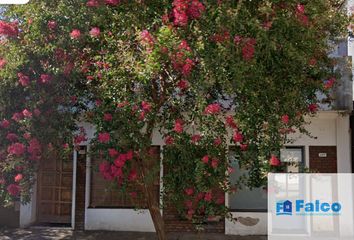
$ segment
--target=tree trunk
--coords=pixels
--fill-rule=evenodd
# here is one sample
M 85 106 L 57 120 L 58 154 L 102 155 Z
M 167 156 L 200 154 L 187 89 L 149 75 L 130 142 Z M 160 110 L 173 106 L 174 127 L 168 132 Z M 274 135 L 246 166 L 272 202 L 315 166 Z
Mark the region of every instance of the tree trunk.
M 153 222 L 156 232 L 158 239 L 159 240 L 164 240 L 168 239 L 166 237 L 164 221 L 159 207 L 159 201 L 156 197 L 153 190 L 153 183 L 152 185 L 148 184 L 144 184 L 145 190 L 145 194 L 147 201 L 148 206 Z

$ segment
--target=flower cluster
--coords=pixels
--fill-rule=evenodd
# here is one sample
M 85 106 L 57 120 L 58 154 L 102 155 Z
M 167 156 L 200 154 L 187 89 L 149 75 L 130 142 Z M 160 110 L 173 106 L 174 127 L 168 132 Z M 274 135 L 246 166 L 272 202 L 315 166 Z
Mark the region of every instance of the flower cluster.
M 17 22 L 13 22 L 11 23 L 3 21 L 0 21 L 0 34 L 1 36 L 10 37 L 17 37 L 19 32 L 17 24 Z
M 127 161 L 131 161 L 133 159 L 134 155 L 132 150 L 127 151 L 129 152 L 124 153 L 120 153 L 114 149 L 110 149 L 108 150 L 110 158 L 114 158 L 113 163 L 107 162 L 109 161 L 104 161 L 100 163 L 99 168 L 100 173 L 103 177 L 105 179 L 109 181 L 113 181 L 115 179 L 119 180 L 118 181 L 121 185 L 126 178 L 129 181 L 135 181 L 137 178 L 137 172 L 135 169 L 131 169 L 129 172 L 128 176 L 124 176 L 124 168 L 127 168 Z
M 197 19 L 201 17 L 202 14 L 205 10 L 205 6 L 198 0 L 174 0 L 173 3 L 173 11 L 172 13 L 173 17 L 173 21 L 176 26 L 185 26 L 187 25 L 189 20 Z
M 296 18 L 297 18 L 299 22 L 305 26 L 307 26 L 309 23 L 309 19 L 307 15 L 305 13 L 305 6 L 302 4 L 297 4 L 295 12 Z
M 195 64 L 195 62 L 189 57 L 191 54 L 191 49 L 186 40 L 182 40 L 178 47 L 177 53 L 173 55 L 171 61 L 172 59 L 172 65 L 174 69 L 175 70 L 180 73 L 185 77 L 188 77 L 191 73 Z

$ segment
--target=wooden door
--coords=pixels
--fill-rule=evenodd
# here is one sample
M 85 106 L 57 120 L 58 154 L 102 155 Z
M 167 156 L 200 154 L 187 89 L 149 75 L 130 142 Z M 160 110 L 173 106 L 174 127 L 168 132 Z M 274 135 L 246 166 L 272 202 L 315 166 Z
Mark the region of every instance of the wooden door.
M 310 162 L 310 169 L 319 173 L 337 173 L 337 153 L 336 146 L 310 146 L 309 148 Z
M 37 196 L 37 222 L 42 223 L 71 223 L 72 197 L 72 188 L 73 172 L 72 159 L 70 154 L 67 159 L 63 159 L 54 153 L 42 160 L 38 175 Z

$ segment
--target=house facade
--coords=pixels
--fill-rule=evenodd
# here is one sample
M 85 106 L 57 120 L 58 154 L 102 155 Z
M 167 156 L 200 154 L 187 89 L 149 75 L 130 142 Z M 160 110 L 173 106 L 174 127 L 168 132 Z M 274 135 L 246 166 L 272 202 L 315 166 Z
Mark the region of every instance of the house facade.
M 29 204 L 19 206 L 19 223 L 21 227 L 25 227 L 36 224 L 50 223 L 55 224 L 64 224 L 75 229 L 90 230 L 132 231 L 153 232 L 154 228 L 149 212 L 145 209 L 139 210 L 134 209 L 134 204 L 114 190 L 110 189 L 99 174 L 96 167 L 99 159 L 92 159 L 88 153 L 90 147 L 89 140 L 82 145 L 78 151 L 74 152 L 73 159 L 62 160 L 54 156 L 42 165 L 37 177 L 38 180 L 34 188 L 32 200 Z M 326 110 L 319 112 L 317 116 L 310 119 L 311 123 L 306 127 L 314 137 L 298 134 L 291 135 L 294 141 L 281 151 L 281 160 L 287 162 L 292 161 L 300 163 L 321 173 L 352 173 L 350 116 L 343 111 Z M 233 216 L 239 220 L 235 223 L 222 219 L 216 222 L 209 222 L 205 227 L 208 232 L 215 232 L 233 235 L 267 235 L 267 191 L 261 188 L 252 190 L 245 189 L 238 191 L 235 195 L 226 196 L 226 204 L 232 211 Z M 193 231 L 193 227 L 190 222 L 179 218 L 173 208 L 167 206 L 162 212 L 165 220 L 168 231 Z M 156 130 L 153 144 L 158 155 L 162 159 L 161 149 L 164 145 L 164 141 Z M 95 129 L 87 123 L 80 123 L 87 131 L 89 139 L 93 137 Z M 289 166 L 287 172 L 296 172 L 301 171 L 298 167 Z M 162 181 L 156 187 L 156 194 L 163 185 Z M 235 175 L 231 176 L 232 180 L 237 178 L 239 173 L 236 169 Z M 163 175 L 163 170 L 160 171 L 160 180 Z M 232 159 L 232 149 L 229 155 Z
M 58 156 L 51 156 L 48 160 L 44 161 L 37 175 L 37 181 L 33 189 L 31 202 L 25 205 L 17 204 L 14 209 L 6 210 L 15 215 L 14 225 L 25 227 L 38 224 L 63 224 L 77 230 L 100 230 L 154 232 L 154 227 L 149 213 L 147 209 L 134 210 L 135 204 L 112 189 L 107 189 L 106 184 L 99 175 L 95 165 L 99 159 L 92 159 L 88 153 L 90 149 L 89 141 L 93 138 L 95 131 L 94 127 L 87 123 L 78 124 L 85 128 L 89 140 L 82 143 L 79 150 L 74 152 L 72 158 L 62 159 Z M 300 166 L 304 166 L 321 173 L 352 173 L 354 160 L 352 148 L 354 136 L 351 130 L 354 126 L 354 117 L 350 117 L 353 108 L 352 79 L 352 68 L 347 69 L 347 64 L 352 51 L 349 43 L 345 42 L 339 46 L 334 55 L 343 57 L 339 64 L 341 68 L 343 76 L 334 92 L 336 100 L 331 107 L 323 105 L 316 116 L 307 119 L 310 123 L 306 128 L 314 137 L 295 133 L 290 136 L 294 141 L 286 146 L 281 152 L 281 161 L 288 162 L 298 162 Z M 206 232 L 216 232 L 231 235 L 267 235 L 267 193 L 264 188 L 250 190 L 246 189 L 240 190 L 234 195 L 225 195 L 225 203 L 232 211 L 232 215 L 238 221 L 232 222 L 224 219 L 206 224 Z M 172 206 L 168 206 L 162 211 L 168 231 L 194 231 L 191 223 L 178 217 Z M 159 133 L 155 131 L 153 141 L 158 158 L 163 163 L 162 149 L 165 143 Z M 287 172 L 298 172 L 302 170 L 298 167 L 288 165 Z M 7 221 L 3 217 L 10 214 L 3 214 L 4 210 L 0 209 L 0 224 Z M 160 181 L 156 186 L 156 194 L 162 189 L 164 183 Z M 235 182 L 241 170 L 236 172 L 230 178 Z M 163 168 L 160 169 L 160 180 L 163 176 Z M 230 148 L 230 158 L 232 158 L 232 148 Z

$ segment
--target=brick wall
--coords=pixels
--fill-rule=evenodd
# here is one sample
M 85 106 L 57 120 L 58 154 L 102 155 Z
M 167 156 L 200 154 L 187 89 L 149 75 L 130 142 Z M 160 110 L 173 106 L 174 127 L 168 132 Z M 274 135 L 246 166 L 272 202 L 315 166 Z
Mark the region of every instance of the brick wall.
M 192 222 L 188 220 L 182 219 L 179 215 L 176 209 L 172 206 L 167 204 L 165 208 L 163 213 L 163 217 L 165 222 L 165 227 L 167 232 L 196 232 L 196 229 Z M 218 222 L 212 222 L 203 225 L 204 231 L 204 232 L 211 233 L 224 233 L 225 231 L 225 223 L 224 219 L 222 219 Z
M 337 153 L 336 146 L 310 146 L 309 148 L 310 162 L 310 169 L 316 171 L 320 173 L 337 173 Z M 328 155 L 325 157 L 320 157 L 319 154 L 321 153 L 325 153 Z

